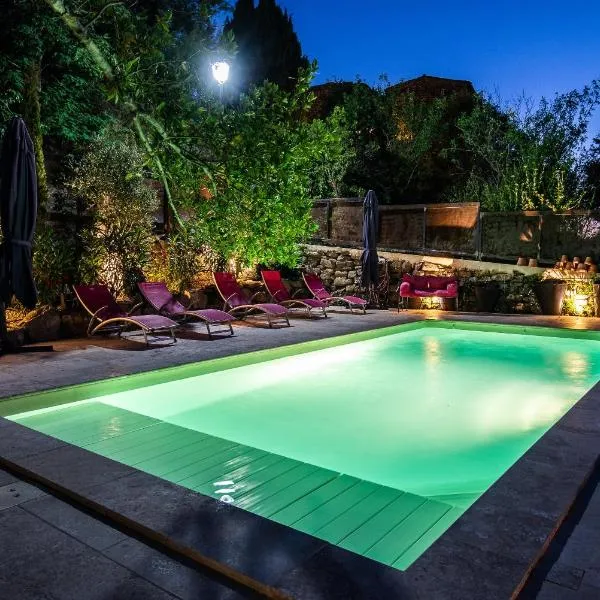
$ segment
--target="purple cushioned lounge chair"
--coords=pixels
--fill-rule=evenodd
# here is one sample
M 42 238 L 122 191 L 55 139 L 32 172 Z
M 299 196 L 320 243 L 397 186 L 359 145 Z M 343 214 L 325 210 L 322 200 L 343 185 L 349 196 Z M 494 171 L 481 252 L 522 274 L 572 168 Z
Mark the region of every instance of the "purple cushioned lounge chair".
M 143 282 L 145 283 L 137 283 L 141 293 L 144 298 L 158 313 L 175 320 L 190 318 L 195 318 L 201 320 L 206 326 L 209 338 L 215 333 L 223 332 L 223 330 L 216 331 L 211 331 L 211 326 L 219 325 L 225 327 L 232 336 L 234 332 L 231 323 L 235 317 L 223 311 L 214 309 L 188 310 L 180 303 L 175 299 L 168 289 L 165 283 L 161 282 Z
M 344 303 L 353 313 L 353 308 L 360 308 L 365 315 L 366 311 L 367 301 L 362 298 L 350 295 L 338 296 L 332 296 L 327 290 L 321 280 L 317 275 L 310 273 L 303 273 L 303 279 L 308 289 L 316 299 L 320 300 L 328 305 L 335 303 Z
M 116 333 L 120 335 L 127 326 L 135 326 L 141 329 L 146 345 L 148 345 L 148 335 L 168 330 L 174 342 L 176 342 L 174 330 L 177 326 L 176 322 L 166 317 L 159 315 L 134 315 L 130 314 L 140 305 L 134 307 L 130 313 L 123 311 L 105 285 L 74 285 L 73 289 L 83 307 L 91 316 L 87 332 L 91 336 L 98 332 L 103 333 Z
M 277 320 L 285 321 L 289 327 L 290 325 L 286 308 L 278 304 L 268 303 L 262 303 L 252 304 L 252 298 L 249 299 L 241 288 L 233 275 L 227 272 L 213 272 L 213 279 L 217 290 L 224 302 L 224 309 L 229 308 L 229 314 L 239 315 L 241 319 L 254 312 L 258 312 L 264 314 L 268 321 L 269 327 L 272 327 L 273 322 Z
M 327 317 L 326 309 L 327 307 L 326 303 L 314 298 L 294 298 L 285 286 L 282 279 L 279 271 L 271 270 L 263 270 L 261 273 L 265 287 L 273 300 L 278 303 L 287 308 L 305 308 L 309 316 L 312 316 L 311 310 L 316 309 L 322 311 L 323 316 Z

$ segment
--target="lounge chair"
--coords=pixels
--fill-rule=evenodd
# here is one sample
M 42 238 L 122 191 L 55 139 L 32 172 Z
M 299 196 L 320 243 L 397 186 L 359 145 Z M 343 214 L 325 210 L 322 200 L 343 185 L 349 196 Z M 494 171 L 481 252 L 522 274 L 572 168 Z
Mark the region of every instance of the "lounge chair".
M 145 282 L 143 283 L 138 283 L 138 287 L 143 297 L 152 307 L 158 313 L 174 320 L 184 320 L 188 318 L 193 318 L 201 320 L 207 328 L 209 339 L 215 331 L 211 331 L 211 327 L 216 325 L 223 326 L 233 335 L 233 329 L 231 323 L 236 318 L 223 311 L 214 309 L 188 310 L 180 303 L 175 299 L 168 289 L 165 283 L 161 282 Z M 217 333 L 224 331 L 218 330 Z
M 328 305 L 336 303 L 344 303 L 352 313 L 354 308 L 361 309 L 364 315 L 366 312 L 367 301 L 362 298 L 350 295 L 338 296 L 332 296 L 327 290 L 321 280 L 317 275 L 310 273 L 303 273 L 303 278 L 307 288 L 311 292 L 315 299 L 322 301 Z
M 314 298 L 294 298 L 285 286 L 282 279 L 279 271 L 269 270 L 263 270 L 261 274 L 265 287 L 273 300 L 277 303 L 287 308 L 306 308 L 308 316 L 312 315 L 311 310 L 316 309 L 321 310 L 324 317 L 327 317 L 326 309 L 327 305 L 326 303 Z
M 169 331 L 174 343 L 176 341 L 174 330 L 177 326 L 176 322 L 162 315 L 135 315 L 131 314 L 140 306 L 136 305 L 129 313 L 123 311 L 105 285 L 74 285 L 73 289 L 77 297 L 84 308 L 91 316 L 87 331 L 90 336 L 96 333 L 116 333 L 120 336 L 127 326 L 137 326 L 143 334 L 146 345 L 148 345 L 148 334 L 154 334 L 158 332 Z
M 213 279 L 218 292 L 224 302 L 224 310 L 229 309 L 229 313 L 244 318 L 252 313 L 257 312 L 264 314 L 268 321 L 269 327 L 272 327 L 274 321 L 280 320 L 284 321 L 290 326 L 286 308 L 280 304 L 268 303 L 261 303 L 253 304 L 252 301 L 254 297 L 248 298 L 232 274 L 227 272 L 213 272 Z

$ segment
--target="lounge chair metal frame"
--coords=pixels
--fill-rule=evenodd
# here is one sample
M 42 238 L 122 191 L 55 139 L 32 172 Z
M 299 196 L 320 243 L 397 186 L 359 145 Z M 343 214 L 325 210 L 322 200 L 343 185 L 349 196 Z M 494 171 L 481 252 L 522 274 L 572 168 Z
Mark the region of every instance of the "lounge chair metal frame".
M 223 306 L 223 310 L 236 317 L 243 320 L 254 312 L 258 312 L 266 316 L 269 328 L 273 328 L 273 322 L 279 320 L 284 320 L 289 327 L 290 325 L 289 319 L 287 314 L 279 315 L 275 315 L 271 313 L 259 304 L 252 303 L 255 298 L 263 292 L 260 290 L 252 295 L 248 300 L 249 303 L 235 306 L 230 303 L 231 299 L 241 294 L 237 291 L 227 297 L 223 294 L 213 271 L 212 275 L 213 281 L 218 293 L 224 302 Z M 239 310 L 241 314 L 237 314 Z M 236 280 L 236 285 L 239 285 Z
M 333 296 L 321 297 L 313 290 L 309 284 L 306 279 L 306 273 L 303 272 L 302 274 L 304 282 L 307 288 L 310 292 L 316 299 L 320 300 L 328 305 L 333 304 L 339 303 L 343 304 L 347 306 L 351 313 L 354 313 L 354 308 L 358 308 L 363 313 L 361 314 L 366 314 L 367 303 L 361 304 L 355 303 L 351 301 L 346 297 L 340 296 Z M 328 294 L 327 290 L 325 290 Z
M 328 316 L 326 310 L 327 306 L 325 302 L 323 302 L 323 306 L 319 307 L 310 306 L 306 301 L 301 298 L 294 298 L 295 295 L 302 292 L 302 290 L 298 290 L 290 297 L 286 299 L 280 299 L 276 296 L 281 293 L 284 293 L 283 290 L 276 290 L 272 292 L 267 282 L 261 272 L 264 286 L 271 299 L 275 302 L 289 309 L 300 308 L 306 309 L 307 315 L 312 318 L 312 309 L 322 310 L 323 317 L 327 318 Z
M 87 334 L 89 338 L 98 333 L 116 333 L 118 337 L 121 337 L 127 325 L 133 325 L 141 330 L 146 346 L 149 346 L 148 335 L 153 335 L 158 332 L 168 330 L 172 339 L 173 343 L 177 342 L 174 331 L 177 326 L 152 328 L 132 318 L 134 312 L 142 306 L 142 303 L 135 304 L 130 311 L 124 312 L 123 316 L 113 317 L 106 319 L 101 319 L 99 315 L 102 311 L 109 309 L 109 305 L 105 305 L 93 312 L 83 300 L 75 286 L 73 286 L 74 292 L 82 306 L 91 317 L 87 329 Z M 98 321 L 97 325 L 94 324 Z
M 181 323 L 185 322 L 189 319 L 198 319 L 205 325 L 209 339 L 212 339 L 212 335 L 227 332 L 232 336 L 234 335 L 233 327 L 230 321 L 223 321 L 219 322 L 210 320 L 202 316 L 199 311 L 185 309 L 182 313 L 178 314 L 166 312 L 165 308 L 173 299 L 173 297 L 165 302 L 161 307 L 156 305 L 143 293 L 142 285 L 138 284 L 141 293 L 144 298 L 146 303 L 150 304 L 157 312 L 159 314 L 178 321 Z M 223 329 L 211 330 L 211 326 L 213 326 L 218 325 L 223 326 Z M 143 301 L 140 305 L 143 305 Z

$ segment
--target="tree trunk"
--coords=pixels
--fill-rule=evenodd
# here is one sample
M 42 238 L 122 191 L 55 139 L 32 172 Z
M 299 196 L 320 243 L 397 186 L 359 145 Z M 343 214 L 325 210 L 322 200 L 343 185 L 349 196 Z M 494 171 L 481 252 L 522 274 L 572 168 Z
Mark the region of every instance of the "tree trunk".
M 32 63 L 26 75 L 26 82 L 22 107 L 22 113 L 33 141 L 36 163 L 39 207 L 42 213 L 45 213 L 48 207 L 48 189 L 43 146 L 43 138 L 41 124 L 41 111 L 40 102 L 41 80 L 41 69 L 40 60 Z

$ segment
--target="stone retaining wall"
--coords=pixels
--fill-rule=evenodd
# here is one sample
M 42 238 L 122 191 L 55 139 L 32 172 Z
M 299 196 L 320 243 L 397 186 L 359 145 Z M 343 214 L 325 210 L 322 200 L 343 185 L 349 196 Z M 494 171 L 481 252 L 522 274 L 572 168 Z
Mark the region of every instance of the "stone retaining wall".
M 459 308 L 467 311 L 475 309 L 475 286 L 478 281 L 496 281 L 501 286 L 503 293 L 497 309 L 501 312 L 514 313 L 540 313 L 532 288 L 533 278 L 543 272 L 543 268 L 518 267 L 510 265 L 468 260 L 436 257 L 389 252 L 380 252 L 379 256 L 387 261 L 390 278 L 388 305 L 395 306 L 398 300 L 397 291 L 398 284 L 404 273 L 433 273 L 454 275 L 458 278 L 460 287 Z M 301 269 L 317 274 L 329 288 L 337 294 L 365 294 L 360 285 L 361 269 L 360 261 L 361 251 L 356 249 L 315 245 L 306 245 L 303 250 Z

